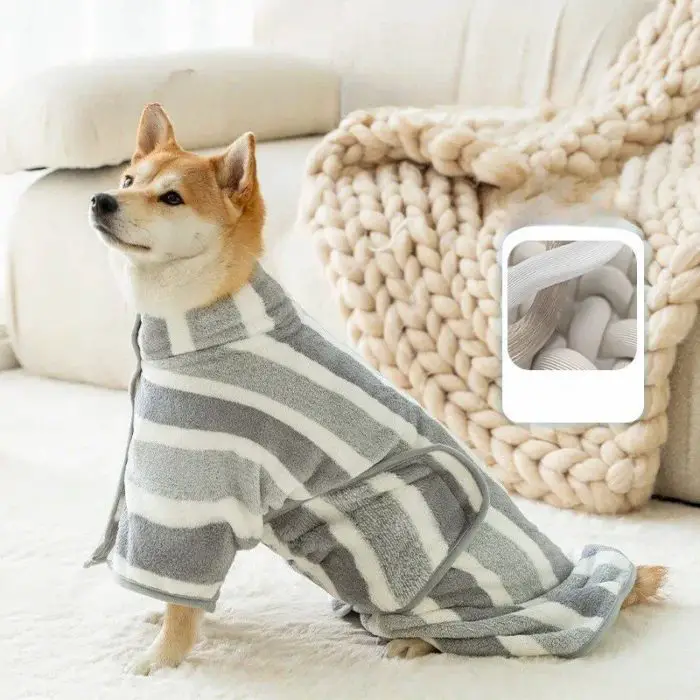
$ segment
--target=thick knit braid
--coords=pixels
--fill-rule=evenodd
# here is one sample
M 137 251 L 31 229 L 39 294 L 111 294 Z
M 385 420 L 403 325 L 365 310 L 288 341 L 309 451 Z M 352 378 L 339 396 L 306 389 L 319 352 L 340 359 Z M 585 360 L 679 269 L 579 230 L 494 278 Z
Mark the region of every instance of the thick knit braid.
M 700 123 L 693 114 L 700 103 L 700 4 L 685 0 L 662 0 L 655 11 L 645 18 L 611 70 L 595 102 L 557 113 L 544 109 L 540 119 L 506 123 L 464 110 L 387 109 L 350 114 L 310 155 L 300 221 L 315 238 L 328 275 L 347 320 L 349 336 L 369 361 L 478 451 L 494 475 L 510 490 L 558 506 L 607 513 L 627 511 L 643 504 L 651 496 L 666 432 L 669 379 L 678 344 L 686 337 L 696 317 L 700 291 Z M 646 408 L 642 419 L 634 424 L 546 428 L 511 424 L 501 413 L 500 364 L 500 269 L 497 252 L 522 207 L 544 198 L 559 203 L 601 202 L 641 227 L 652 251 L 647 276 Z
M 636 261 L 630 247 L 612 244 L 605 253 L 606 244 L 582 242 L 583 247 L 594 245 L 603 257 L 589 262 L 582 257 L 583 250 L 570 245 L 560 249 L 564 253 L 558 274 L 568 280 L 552 285 L 554 271 L 551 258 L 546 253 L 556 245 L 561 247 L 565 242 L 533 242 L 518 256 L 512 255 L 509 264 L 509 275 L 521 270 L 519 277 L 536 292 L 531 299 L 509 299 L 508 351 L 512 362 L 525 369 L 595 370 L 623 368 L 635 357 L 637 346 L 636 319 L 637 301 L 635 285 L 636 277 Z M 510 276 L 508 286 L 515 285 L 515 279 Z M 527 272 L 521 271 L 526 260 Z M 607 259 L 606 264 L 600 264 L 600 259 Z

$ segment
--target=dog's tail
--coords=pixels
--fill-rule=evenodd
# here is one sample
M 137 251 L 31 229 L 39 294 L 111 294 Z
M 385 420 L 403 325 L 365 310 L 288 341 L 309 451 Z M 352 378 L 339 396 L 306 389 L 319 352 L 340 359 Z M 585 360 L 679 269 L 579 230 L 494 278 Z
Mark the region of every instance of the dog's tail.
M 661 566 L 638 566 L 636 581 L 631 591 L 622 604 L 622 609 L 633 605 L 657 602 L 663 599 L 663 587 L 666 582 L 668 573 L 666 568 Z

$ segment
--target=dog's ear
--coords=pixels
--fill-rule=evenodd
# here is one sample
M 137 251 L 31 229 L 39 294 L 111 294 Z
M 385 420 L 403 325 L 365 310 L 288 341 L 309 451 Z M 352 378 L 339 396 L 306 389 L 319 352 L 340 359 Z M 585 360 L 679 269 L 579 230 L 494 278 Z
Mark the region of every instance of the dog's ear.
M 227 195 L 241 205 L 245 204 L 253 194 L 256 184 L 256 166 L 255 149 L 256 141 L 253 133 L 247 132 L 241 136 L 222 154 L 213 158 L 213 163 L 218 184 Z
M 132 157 L 132 164 L 159 148 L 172 147 L 177 147 L 173 128 L 169 118 L 161 105 L 157 103 L 151 103 L 146 105 L 141 115 L 137 132 L 137 138 L 136 149 Z

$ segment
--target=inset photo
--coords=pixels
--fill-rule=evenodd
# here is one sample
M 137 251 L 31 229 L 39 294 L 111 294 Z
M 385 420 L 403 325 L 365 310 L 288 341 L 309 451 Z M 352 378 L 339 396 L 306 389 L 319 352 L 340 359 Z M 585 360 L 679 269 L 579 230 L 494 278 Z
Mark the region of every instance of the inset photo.
M 645 249 L 641 233 L 631 222 L 614 220 L 583 225 L 547 224 L 526 226 L 510 233 L 505 239 L 501 253 L 502 290 L 502 402 L 504 414 L 514 423 L 555 424 L 622 423 L 638 419 L 644 409 L 644 281 Z
M 538 371 L 549 370 L 620 370 L 628 366 L 636 356 L 638 343 L 637 265 L 635 253 L 630 246 L 620 241 L 586 240 L 530 240 L 517 244 L 510 253 L 506 270 L 507 328 L 507 352 L 512 362 L 521 369 Z

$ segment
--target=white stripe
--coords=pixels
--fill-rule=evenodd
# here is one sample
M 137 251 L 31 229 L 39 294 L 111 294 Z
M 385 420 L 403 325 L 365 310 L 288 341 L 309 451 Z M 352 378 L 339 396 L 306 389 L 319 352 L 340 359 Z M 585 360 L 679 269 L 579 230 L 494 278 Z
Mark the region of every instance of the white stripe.
M 243 437 L 226 433 L 194 429 L 189 429 L 155 423 L 141 418 L 137 414 L 134 421 L 134 439 L 140 442 L 158 444 L 170 447 L 194 451 L 229 451 L 264 468 L 285 496 L 300 499 L 307 498 L 309 494 L 305 487 L 288 470 L 277 457 L 255 442 Z
M 496 638 L 508 652 L 515 656 L 521 657 L 532 656 L 549 656 L 552 654 L 536 641 L 533 637 L 525 635 L 516 635 L 512 636 L 497 636 Z
M 301 413 L 264 395 L 239 387 L 208 379 L 181 375 L 146 364 L 142 369 L 143 376 L 150 382 L 159 386 L 193 393 L 197 395 L 216 398 L 255 408 L 277 419 L 306 437 L 316 445 L 323 445 L 324 451 L 346 471 L 352 476 L 362 473 L 371 465 L 368 460 L 353 449 L 332 432 Z
M 615 595 L 619 594 L 621 590 L 621 583 L 618 581 L 606 581 L 598 584 L 599 587 L 609 591 L 610 592 Z
M 604 619 L 598 616 L 587 617 L 560 603 L 552 601 L 544 601 L 540 599 L 535 605 L 527 606 L 517 613 L 513 613 L 514 616 L 525 617 L 565 630 L 578 629 L 582 628 L 594 630 L 599 628 Z
M 249 336 L 255 336 L 268 331 L 274 327 L 274 322 L 267 314 L 264 303 L 262 299 L 250 284 L 243 287 L 233 298 L 235 303 Z
M 327 502 L 320 500 L 315 500 L 307 503 L 305 507 L 327 523 L 329 531 L 338 543 L 346 548 L 350 554 L 359 573 L 367 584 L 368 595 L 373 603 L 381 609 L 390 610 L 400 607 L 391 590 L 388 582 L 376 553 L 346 515 Z
M 125 485 L 126 500 L 128 512 L 142 517 L 153 523 L 170 528 L 198 528 L 217 523 L 229 523 L 237 538 L 250 539 L 259 539 L 262 532 L 262 517 L 253 513 L 236 498 L 229 497 L 214 501 L 197 501 L 173 499 L 146 491 L 128 480 Z
M 490 508 L 486 517 L 486 522 L 497 531 L 516 545 L 530 560 L 536 570 L 542 586 L 547 590 L 557 585 L 559 582 L 547 557 L 532 539 L 509 519 L 495 508 Z
M 165 319 L 166 326 L 171 348 L 172 354 L 180 354 L 195 351 L 195 346 L 192 339 L 187 321 L 184 315 L 174 315 Z
M 441 465 L 455 480 L 467 497 L 471 508 L 476 511 L 480 510 L 483 502 L 483 496 L 471 473 L 463 463 L 450 454 L 437 450 L 431 453 L 431 457 Z M 419 435 L 417 442 L 416 447 L 426 447 L 431 446 L 434 444 L 426 437 Z M 475 464 L 480 464 L 475 458 L 472 458 Z M 471 453 L 467 452 L 468 456 L 472 457 Z
M 135 583 L 167 594 L 202 600 L 210 601 L 215 597 L 223 582 L 213 584 L 199 584 L 182 581 L 155 574 L 140 568 L 132 566 L 114 551 L 111 561 L 113 571 L 124 578 Z
M 454 610 L 447 608 L 441 608 L 436 601 L 431 598 L 426 598 L 411 610 L 411 613 L 416 615 L 422 619 L 426 624 L 434 624 L 454 622 L 462 622 L 461 617 Z
M 332 596 L 340 600 L 341 598 L 334 585 L 321 566 L 317 565 L 306 559 L 295 557 L 284 543 L 276 537 L 272 528 L 269 524 L 265 524 L 263 530 L 261 541 L 273 551 L 287 561 L 292 561 L 299 570 L 305 573 L 328 593 Z
M 493 571 L 486 568 L 472 555 L 463 551 L 453 564 L 454 567 L 471 575 L 477 584 L 491 600 L 494 606 L 498 607 L 514 605 L 514 601 L 504 586 L 502 581 L 498 574 Z

